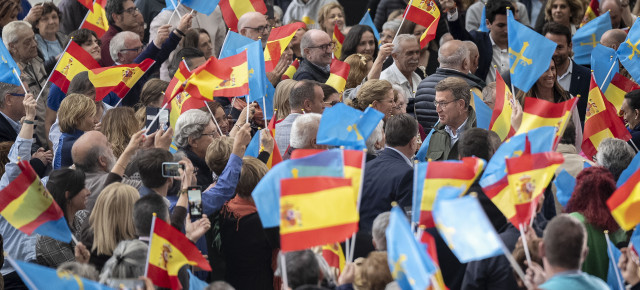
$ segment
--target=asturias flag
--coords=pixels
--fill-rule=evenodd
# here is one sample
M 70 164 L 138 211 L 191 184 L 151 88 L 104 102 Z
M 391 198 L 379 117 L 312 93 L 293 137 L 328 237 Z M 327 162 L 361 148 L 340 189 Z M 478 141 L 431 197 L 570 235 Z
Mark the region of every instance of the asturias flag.
M 82 290 L 106 290 L 113 289 L 94 281 L 86 279 L 65 270 L 58 270 L 43 266 L 14 259 L 8 256 L 7 255 L 5 263 L 10 263 L 16 271 L 26 286 L 30 289 L 51 289 Z
M 640 25 L 635 25 L 640 22 L 640 19 L 636 19 L 633 25 L 629 31 L 626 38 L 624 42 L 619 45 L 617 52 L 618 58 L 620 62 L 627 70 L 633 79 L 638 80 L 640 79 L 640 48 L 638 47 L 640 43 Z
M 572 39 L 574 55 L 573 59 L 577 64 L 584 65 L 589 65 L 591 61 L 591 53 L 600 41 L 600 39 L 604 33 L 612 28 L 609 12 L 608 11 L 591 22 L 577 30 Z
M 19 68 L 17 64 L 14 60 L 2 41 L 0 41 L 0 82 L 8 83 L 13 84 L 17 86 L 21 86 L 21 82 L 18 78 L 21 73 Z
M 331 145 L 336 146 L 344 146 L 347 148 L 360 150 L 366 148 L 366 141 L 370 135 L 385 115 L 370 107 L 366 109 L 364 113 L 361 111 L 348 106 L 342 103 L 339 103 L 332 107 L 325 109 L 321 119 L 317 135 L 317 144 Z

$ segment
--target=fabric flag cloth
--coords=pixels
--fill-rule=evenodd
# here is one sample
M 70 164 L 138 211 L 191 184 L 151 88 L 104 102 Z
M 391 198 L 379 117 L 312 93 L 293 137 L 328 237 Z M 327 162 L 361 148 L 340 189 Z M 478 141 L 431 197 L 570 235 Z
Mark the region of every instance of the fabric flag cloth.
M 480 175 L 484 169 L 486 163 L 483 159 L 474 157 L 466 157 L 459 161 L 438 161 L 432 162 L 420 163 L 417 165 L 426 169 L 417 169 L 418 174 L 417 179 L 414 183 L 416 187 L 414 194 L 420 207 L 415 213 L 419 213 L 419 224 L 430 228 L 436 226 L 433 220 L 432 213 L 435 201 L 440 190 L 444 187 L 455 187 L 459 192 L 459 194 L 464 194 Z M 419 174 L 424 171 L 424 175 Z
M 459 198 L 439 201 L 438 205 L 433 212 L 438 231 L 457 258 L 462 263 L 483 259 L 503 254 L 504 245 L 492 225 L 488 219 L 476 197 L 472 196 L 467 196 Z
M 267 14 L 267 8 L 263 0 L 220 0 L 219 4 L 222 14 L 224 20 L 228 27 L 233 31 L 238 32 L 237 26 L 239 18 L 243 15 L 248 12 L 258 12 L 262 14 Z M 205 2 L 208 0 L 200 0 Z
M 202 108 L 204 106 L 204 102 L 200 99 L 191 95 L 186 92 L 181 92 L 176 95 L 170 102 L 171 106 L 169 117 L 170 125 L 174 130 L 178 119 L 181 114 L 189 110 Z
M 88 29 L 95 32 L 100 39 L 103 36 L 109 28 L 105 8 L 106 0 L 102 1 L 96 1 L 92 4 L 93 6 L 93 10 L 89 10 L 87 15 L 80 28 Z M 103 1 L 105 3 L 99 3 Z
M 640 170 L 640 154 L 636 154 L 626 169 L 622 171 L 622 172 L 618 178 L 616 187 L 619 187 L 627 181 L 631 175 L 633 175 L 639 168 Z
M 489 30 L 486 24 L 486 4 L 483 4 L 483 8 L 481 16 L 480 24 L 478 30 L 478 31 L 485 32 L 489 32 Z
M 83 278 L 68 271 L 64 270 L 56 271 L 58 270 L 47 267 L 14 259 L 6 255 L 6 259 L 5 263 L 10 263 L 16 271 L 26 286 L 30 289 L 55 289 L 81 290 L 83 289 L 90 290 L 113 289 L 94 281 Z
M 606 138 L 616 138 L 628 141 L 632 137 L 623 122 L 619 117 L 615 108 L 603 95 L 592 76 L 586 111 L 584 127 L 583 139 L 581 148 L 587 158 L 593 161 L 593 157 L 597 153 L 600 143 Z
M 385 232 L 387 239 L 387 253 L 388 263 L 393 279 L 397 282 L 401 289 L 427 289 L 432 283 L 432 276 L 439 270 L 431 257 L 427 254 L 427 250 L 424 245 L 417 242 L 412 232 L 405 215 L 398 206 L 394 206 L 391 210 L 388 225 Z
M 13 84 L 17 86 L 21 86 L 21 80 L 17 77 L 22 74 L 17 64 L 14 60 L 2 41 L 0 41 L 0 82 L 8 83 Z M 16 73 L 12 72 L 15 68 Z
M 191 73 L 187 67 L 184 61 L 181 61 L 179 65 L 178 69 L 169 83 L 168 87 L 165 91 L 165 95 L 164 97 L 163 104 L 171 101 L 176 95 L 184 90 L 184 85 L 186 81 L 191 75 Z
M 425 139 L 423 141 L 421 146 L 416 154 L 415 159 L 416 160 L 420 162 L 428 161 L 426 158 L 426 156 L 428 149 L 431 137 L 435 131 L 435 126 L 440 122 L 438 121 L 427 135 Z
M 336 23 L 334 27 L 334 29 L 332 37 L 332 41 L 334 42 L 335 46 L 333 51 L 334 57 L 337 59 L 341 59 L 342 47 L 345 40 L 345 37 L 339 29 L 337 23 Z
M 432 0 L 424 0 L 420 1 L 414 0 L 416 1 L 410 1 L 410 5 L 407 6 L 404 12 L 405 18 L 411 21 L 424 27 L 429 28 L 431 24 L 435 19 L 439 17 L 440 13 L 435 2 Z
M 330 75 L 326 82 L 329 85 L 335 89 L 341 94 L 345 90 L 346 82 L 347 78 L 349 74 L 350 66 L 349 64 L 338 59 L 334 58 L 331 63 L 330 68 Z
M 489 126 L 491 131 L 496 132 L 502 141 L 503 141 L 512 136 L 515 135 L 515 130 L 512 126 L 511 117 L 516 101 L 512 93 L 501 76 L 496 70 L 496 88 L 494 108 Z
M 343 153 L 338 149 L 324 151 L 304 158 L 286 160 L 274 166 L 260 181 L 253 190 L 252 195 L 261 221 L 264 228 L 270 228 L 280 226 L 280 180 L 287 178 L 317 176 L 344 177 Z
M 55 84 L 65 93 L 67 92 L 70 82 L 78 73 L 90 70 L 91 69 L 97 69 L 101 67 L 97 61 L 87 52 L 80 46 L 73 41 L 69 41 L 69 44 L 66 50 L 60 58 L 58 63 L 52 72 L 50 79 L 51 82 Z
M 640 225 L 639 225 L 635 227 L 635 228 L 630 239 L 629 245 L 633 247 L 634 251 L 638 252 L 640 248 Z
M 192 273 L 191 270 L 187 270 L 189 274 L 189 289 L 192 290 L 199 290 L 207 288 L 207 286 L 210 284 L 203 281 L 201 280 Z
M 282 54 L 286 49 L 295 35 L 298 29 L 306 27 L 303 22 L 296 22 L 290 24 L 275 28 L 272 29 L 269 35 L 269 37 L 264 50 L 264 54 L 265 68 L 266 72 L 271 72 L 279 62 Z
M 286 70 L 281 79 L 283 80 L 288 79 L 292 79 L 298 68 L 300 64 L 298 59 L 295 59 L 289 66 Z
M 624 280 L 620 274 L 617 261 L 619 261 L 621 255 L 621 251 L 609 240 L 607 240 L 607 251 L 609 260 L 608 267 L 607 279 L 606 281 L 608 286 L 612 289 L 626 289 L 624 284 Z
M 572 39 L 574 55 L 573 60 L 580 65 L 589 65 L 591 62 L 591 53 L 600 41 L 600 39 L 605 32 L 612 29 L 611 20 L 609 14 L 609 10 L 607 12 L 591 21 L 586 25 L 577 30 Z
M 428 44 L 431 41 L 435 38 L 440 17 L 440 13 L 439 9 L 432 0 L 430 0 L 431 4 L 429 5 L 433 8 L 427 9 L 427 13 L 431 16 L 428 26 L 424 26 L 427 28 L 420 37 L 419 41 L 421 49 L 424 49 Z
M 93 0 L 78 0 L 78 2 L 88 9 L 92 11 L 93 11 Z
M 620 62 L 627 70 L 633 79 L 638 80 L 640 79 L 640 48 L 638 47 L 640 43 L 640 25 L 636 25 L 640 22 L 640 19 L 636 19 L 633 25 L 628 32 L 627 37 L 623 43 L 621 43 L 617 50 L 617 55 Z
M 556 176 L 553 182 L 557 189 L 556 194 L 557 199 L 560 204 L 565 208 L 572 194 L 576 184 L 576 178 L 571 175 L 564 169 Z
M 316 143 L 325 145 L 344 146 L 348 149 L 352 149 L 361 150 L 366 148 L 366 141 L 370 135 L 384 116 L 384 114 L 370 107 L 363 112 L 341 103 L 337 103 L 335 106 L 325 109 L 320 122 L 318 130 Z
M 51 195 L 42 184 L 40 180 L 28 161 L 24 160 L 18 163 L 21 173 L 6 187 L 0 191 L 0 213 L 12 226 L 28 235 L 35 233 L 47 236 L 66 243 L 71 242 L 72 235 L 66 220 L 62 211 Z
M 113 92 L 117 94 L 119 98 L 124 98 L 129 91 L 144 74 L 155 62 L 153 59 L 145 59 L 139 64 L 128 64 L 95 69 L 89 70 L 89 79 L 95 87 L 96 91 L 96 101 L 100 101 L 111 92 Z
M 267 80 L 263 83 L 266 85 L 266 95 L 262 102 L 259 104 L 265 115 L 265 119 L 268 120 L 274 119 L 274 113 L 275 115 L 274 107 L 275 89 L 271 83 L 271 82 Z M 265 77 L 266 79 L 266 74 Z
M 630 80 L 619 73 L 615 73 L 604 94 L 607 100 L 613 104 L 618 113 L 621 109 L 625 94 L 629 92 L 640 88 L 640 86 L 631 80 Z
M 207 62 L 191 72 L 191 76 L 187 80 L 184 90 L 190 94 L 204 100 L 213 100 L 213 96 L 223 96 L 230 97 L 246 95 L 248 92 L 248 74 L 247 53 L 244 51 L 234 56 L 219 60 L 212 56 Z
M 228 31 L 219 56 L 219 59 L 223 59 L 237 54 L 237 49 L 247 45 L 253 42 L 253 40 L 247 37 L 241 35 L 236 32 L 232 31 Z
M 432 282 L 437 283 L 437 286 L 433 285 L 427 290 L 448 289 L 445 284 L 441 269 L 440 270 L 439 263 L 437 253 L 437 248 L 435 240 L 433 236 L 426 231 L 424 231 L 419 241 L 427 247 L 427 252 L 429 256 L 433 261 L 437 268 L 437 270 L 432 281 Z
M 601 89 L 606 92 L 611 81 L 614 75 L 619 72 L 618 58 L 615 50 L 611 48 L 604 46 L 598 43 L 591 53 L 591 68 L 593 72 L 596 82 Z
M 474 92 L 472 93 L 474 100 L 474 105 L 475 105 L 474 109 L 476 113 L 477 127 L 482 129 L 489 130 L 492 115 L 492 111 L 490 107 L 484 103 L 482 99 Z
M 211 271 L 209 263 L 200 252 L 196 246 L 182 233 L 154 215 L 152 223 L 152 232 L 150 240 L 147 261 L 147 266 L 145 270 L 145 276 L 151 279 L 154 285 L 165 288 L 182 289 L 178 276 L 179 269 L 188 264 L 199 267 L 204 270 Z
M 252 138 L 245 151 L 245 156 L 249 156 L 257 158 L 260 152 L 264 151 L 264 147 L 262 146 L 260 141 L 261 139 L 261 131 L 257 131 Z M 274 139 L 274 146 L 272 151 L 266 164 L 269 169 L 281 162 L 282 162 L 282 158 Z M 268 128 L 269 134 L 273 134 Z
M 562 136 L 566 127 L 566 123 L 570 121 L 571 113 L 577 102 L 578 98 L 574 98 L 560 103 L 555 103 L 544 100 L 531 97 L 526 97 L 525 99 L 522 120 L 519 130 L 516 132 L 519 134 L 529 131 L 533 129 L 545 126 L 552 126 L 558 128 L 557 137 Z
M 640 202 L 640 169 L 628 178 L 626 182 L 619 187 L 617 189 L 607 201 L 607 204 L 614 218 L 623 230 L 627 231 L 631 229 L 640 222 Z
M 198 12 L 209 16 L 210 15 L 212 14 L 220 1 L 221 0 L 179 0 L 181 1 L 177 1 L 177 2 Z
M 322 249 L 322 255 L 325 260 L 330 268 L 338 269 L 338 273 L 342 273 L 346 262 L 345 256 L 341 246 L 337 243 L 333 243 L 331 244 L 323 245 L 321 249 Z
M 508 46 L 511 82 L 514 86 L 527 93 L 532 86 L 544 72 L 549 69 L 549 64 L 556 48 L 557 44 L 524 25 L 515 20 L 511 11 L 507 10 L 508 42 Z
M 356 205 L 350 197 L 352 190 L 350 179 L 338 177 L 301 177 L 281 180 L 280 215 L 280 245 L 282 251 L 295 251 L 329 243 L 341 242 L 345 240 L 358 230 L 359 217 Z
M 268 82 L 265 73 L 265 66 L 264 55 L 262 49 L 262 43 L 260 40 L 256 40 L 247 45 L 237 49 L 236 53 L 242 53 L 246 50 L 248 77 L 248 94 L 246 100 L 247 104 L 258 101 L 266 96 L 266 89 L 265 82 Z
M 583 26 L 600 15 L 599 10 L 599 1 L 597 0 L 591 0 L 586 10 L 582 21 L 580 25 L 581 28 Z
M 359 24 L 369 26 L 373 31 L 375 39 L 379 42 L 377 43 L 379 43 L 381 39 L 378 31 L 376 27 L 370 14 L 370 9 L 368 9 L 365 13 L 363 17 L 360 21 Z

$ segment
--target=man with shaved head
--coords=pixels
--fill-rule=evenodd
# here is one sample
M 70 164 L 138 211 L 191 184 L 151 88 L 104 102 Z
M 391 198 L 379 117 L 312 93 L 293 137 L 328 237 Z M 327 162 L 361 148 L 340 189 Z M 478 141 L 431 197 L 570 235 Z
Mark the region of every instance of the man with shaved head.
M 258 12 L 248 12 L 243 14 L 238 21 L 238 30 L 240 34 L 253 40 L 261 39 L 263 48 L 265 47 L 271 30 L 271 26 L 267 22 L 266 16 Z
M 300 64 L 299 67 L 293 77 L 293 79 L 298 81 L 303 80 L 314 80 L 322 83 L 326 82 L 330 74 L 330 67 L 333 49 L 335 48 L 335 44 L 327 33 L 321 30 L 313 29 L 306 32 L 302 37 L 300 47 L 302 55 L 304 59 Z
M 622 19 L 623 9 L 622 4 L 620 0 L 602 0 L 599 7 L 601 12 L 609 11 L 611 20 L 612 28 L 615 29 L 624 28 L 628 25 L 630 25 L 634 23 L 625 24 Z
M 624 42 L 627 36 L 627 35 L 624 30 L 620 29 L 612 29 L 607 31 L 603 34 L 601 38 L 600 43 L 601 44 L 612 49 L 617 50 L 620 45 L 620 44 Z

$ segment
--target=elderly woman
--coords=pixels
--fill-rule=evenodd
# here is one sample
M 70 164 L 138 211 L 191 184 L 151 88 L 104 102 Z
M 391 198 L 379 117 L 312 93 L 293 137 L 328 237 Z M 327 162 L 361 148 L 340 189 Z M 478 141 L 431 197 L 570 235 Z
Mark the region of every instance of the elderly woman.
M 90 98 L 84 95 L 78 94 L 71 94 L 62 102 L 58 113 L 60 130 L 62 134 L 60 137 L 53 164 L 54 169 L 71 166 L 73 162 L 71 155 L 71 150 L 76 140 L 87 131 L 93 130 L 97 122 L 95 118 L 96 112 L 96 106 L 94 101 Z
M 183 151 L 190 160 L 197 171 L 197 184 L 205 189 L 213 182 L 213 178 L 211 172 L 207 166 L 205 160 L 206 152 L 207 148 L 215 138 L 219 138 L 220 136 L 218 129 L 212 120 L 210 114 L 204 112 L 200 110 L 191 109 L 181 114 L 176 123 L 175 128 L 174 139 L 177 147 Z
M 60 11 L 53 2 L 44 2 L 42 5 L 42 12 L 41 16 L 34 24 L 35 36 L 37 43 L 39 56 L 43 59 L 46 71 L 51 72 L 56 64 L 58 56 L 62 54 L 69 39 L 66 35 L 59 31 L 60 25 L 59 21 Z

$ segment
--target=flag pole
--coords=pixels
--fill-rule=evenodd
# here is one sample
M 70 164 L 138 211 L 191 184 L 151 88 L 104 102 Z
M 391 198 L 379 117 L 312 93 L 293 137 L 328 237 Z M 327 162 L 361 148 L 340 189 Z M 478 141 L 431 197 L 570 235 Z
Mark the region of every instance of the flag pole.
M 57 67 L 62 58 L 61 56 L 57 61 L 51 73 L 49 74 L 47 79 L 44 85 L 40 91 L 36 99 L 36 104 L 44 90 L 47 86 L 46 86 L 50 80 L 51 77 L 53 73 Z M 71 37 L 65 48 L 61 54 L 62 55 L 64 55 L 66 52 L 70 44 L 73 40 L 73 37 Z M 86 16 L 85 19 L 86 21 Z
M 178 7 L 182 4 L 181 3 L 179 0 L 177 6 L 176 3 L 174 0 L 170 0 L 172 5 L 174 6 L 174 12 L 176 12 L 181 19 L 182 17 L 182 15 L 177 11 Z
M 617 63 L 617 60 L 614 60 L 608 72 L 608 73 L 605 78 L 602 82 L 603 85 L 609 77 L 612 71 L 612 70 Z M 610 56 L 610 60 L 614 59 L 613 58 L 613 56 Z M 593 69 L 592 72 L 593 74 Z
M 392 40 L 392 43 L 398 35 L 406 18 L 406 14 L 407 15 L 409 10 L 412 5 L 413 0 L 409 0 L 411 1 L 409 2 L 406 10 L 403 16 L 402 20 L 398 29 L 396 33 L 396 34 Z
M 19 82 L 25 93 L 25 94 L 29 93 L 23 82 L 17 72 L 15 68 L 12 68 L 12 71 L 13 73 L 17 78 Z
M 523 246 L 526 258 L 528 265 L 531 265 L 532 263 L 527 241 L 526 236 L 524 232 L 524 228 L 523 224 L 519 224 L 519 229 L 522 239 Z
M 527 289 L 532 289 L 532 288 L 529 282 L 525 279 L 525 275 L 522 269 L 518 263 L 516 261 L 512 254 L 506 247 L 502 241 L 500 241 L 500 245 L 502 249 L 505 256 L 509 262 L 520 279 L 522 280 L 525 285 Z
M 226 33 L 225 38 L 221 47 L 221 50 L 219 54 L 218 58 L 220 58 L 223 52 L 224 46 L 225 44 L 228 39 L 229 34 L 230 30 L 230 28 L 228 28 Z
M 178 9 L 174 9 L 173 13 L 171 14 L 170 19 L 169 19 L 167 24 L 170 24 L 172 19 L 175 14 L 177 10 Z
M 85 22 L 88 16 L 92 11 L 90 10 L 88 10 L 79 27 L 78 28 L 78 29 L 82 29 L 81 28 Z M 94 0 L 92 5 L 95 4 L 95 0 Z
M 38 289 L 33 282 L 26 274 L 24 271 L 6 252 L 3 252 L 5 257 L 9 262 L 21 276 L 20 278 L 28 285 L 30 289 Z
M 169 103 L 170 102 L 166 102 L 160 110 L 152 120 L 150 124 L 146 127 L 145 128 L 144 130 L 147 131 L 147 132 L 145 132 L 144 136 L 148 136 L 148 127 L 149 128 L 153 125 L 158 118 L 161 112 L 161 111 L 165 109 Z
M 203 100 L 204 103 L 206 108 L 207 108 L 210 113 L 215 124 L 218 129 L 219 132 L 221 137 L 224 136 L 223 132 L 222 132 L 220 127 L 216 119 L 214 114 L 208 105 L 207 101 Z
M 607 252 L 610 260 L 614 261 L 614 270 L 616 278 L 617 281 L 619 286 L 621 287 L 620 290 L 624 290 L 624 284 L 621 278 L 621 275 L 615 261 L 611 247 L 611 242 L 608 234 L 608 230 L 605 230 L 604 233 L 606 239 L 607 245 Z
M 286 265 L 286 258 L 284 252 L 280 251 L 281 259 L 281 267 L 282 275 L 281 275 L 283 282 L 284 286 L 284 290 L 288 288 L 288 283 Z M 148 263 L 147 264 L 148 266 Z
M 122 97 L 114 107 L 118 107 L 121 103 L 123 101 L 124 97 Z
M 149 234 L 149 246 L 151 246 L 152 239 L 155 226 L 155 224 L 157 216 L 155 212 L 153 214 L 152 221 L 151 230 Z M 144 275 L 146 277 L 148 277 L 148 272 L 150 256 L 151 251 L 149 249 L 147 256 Z
M 418 205 L 417 204 L 417 194 L 418 174 L 417 167 L 419 162 L 418 160 L 414 160 L 413 175 L 414 178 L 413 181 L 412 201 L 412 205 Z M 415 232 L 417 227 L 417 223 L 413 222 L 414 218 L 413 217 L 420 212 L 416 212 L 412 206 L 412 223 L 411 221 L 412 232 Z

